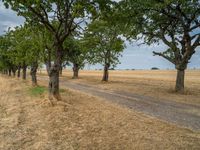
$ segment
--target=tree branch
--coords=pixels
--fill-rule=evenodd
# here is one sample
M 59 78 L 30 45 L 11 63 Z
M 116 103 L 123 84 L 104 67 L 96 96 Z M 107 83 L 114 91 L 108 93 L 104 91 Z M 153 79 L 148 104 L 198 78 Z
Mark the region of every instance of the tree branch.
M 166 59 L 172 63 L 175 64 L 175 61 L 171 58 L 170 57 L 165 55 L 165 54 L 153 51 L 154 56 L 157 55 L 162 57 Z
M 197 38 L 192 46 L 193 50 L 194 49 L 199 46 L 200 46 L 200 36 L 199 34 L 198 38 Z
M 37 17 L 39 17 L 40 20 L 47 28 L 48 29 L 52 32 L 55 33 L 55 29 L 54 28 L 47 19 L 46 21 L 44 17 L 44 16 L 35 10 L 33 7 L 29 6 L 28 5 L 28 9 L 30 9 L 30 11 L 34 13 Z

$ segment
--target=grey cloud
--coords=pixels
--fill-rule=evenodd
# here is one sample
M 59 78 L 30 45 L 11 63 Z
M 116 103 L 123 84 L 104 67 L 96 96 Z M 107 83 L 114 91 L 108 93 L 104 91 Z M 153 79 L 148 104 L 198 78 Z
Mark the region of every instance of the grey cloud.
M 7 9 L 5 8 L 2 2 L 0 2 L 0 35 L 4 34 L 5 32 L 8 28 L 9 27 L 13 27 L 17 26 L 21 24 L 23 24 L 23 23 L 25 19 L 23 17 L 17 16 L 16 12 L 12 11 L 13 10 Z

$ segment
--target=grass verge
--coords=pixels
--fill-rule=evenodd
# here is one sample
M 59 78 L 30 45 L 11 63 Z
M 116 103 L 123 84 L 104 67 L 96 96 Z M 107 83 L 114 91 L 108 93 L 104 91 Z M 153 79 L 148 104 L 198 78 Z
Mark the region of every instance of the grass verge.
M 45 91 L 47 91 L 47 88 L 43 86 L 37 86 L 35 87 L 31 87 L 29 90 L 29 94 L 32 96 L 39 96 L 43 94 L 44 94 Z

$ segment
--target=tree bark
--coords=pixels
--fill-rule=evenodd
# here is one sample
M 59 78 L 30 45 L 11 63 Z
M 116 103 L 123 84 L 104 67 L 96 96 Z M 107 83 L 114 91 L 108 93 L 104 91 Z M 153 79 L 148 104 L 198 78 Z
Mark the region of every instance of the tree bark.
M 18 78 L 20 78 L 21 68 L 21 66 L 18 66 L 17 75 Z
M 61 64 L 59 72 L 60 74 L 61 77 L 62 75 L 63 68 Z
M 177 70 L 176 86 L 175 87 L 176 92 L 182 92 L 180 93 L 184 92 L 184 84 L 185 70 Z
M 79 71 L 79 67 L 78 64 L 73 64 L 73 77 L 71 78 L 76 79 L 78 78 Z
M 25 80 L 26 80 L 26 75 L 27 67 L 24 61 L 22 68 L 23 74 L 22 78 Z
M 9 68 L 8 75 L 11 76 L 11 74 L 12 70 L 10 69 Z
M 30 72 L 32 80 L 32 84 L 33 86 L 37 86 L 37 79 L 36 72 L 37 74 L 38 63 L 37 62 L 33 62 L 31 66 L 31 72 Z
M 60 100 L 61 100 L 61 98 L 59 90 L 59 74 L 61 63 L 62 50 L 63 50 L 61 45 L 63 44 L 57 43 L 56 44 L 56 52 L 55 56 L 56 60 L 55 60 L 53 65 L 51 67 L 51 65 L 50 61 L 48 65 L 49 73 L 49 98 L 52 99 L 52 95 L 55 99 Z
M 104 71 L 102 81 L 106 81 L 107 83 L 109 76 L 109 71 L 108 73 L 109 65 L 109 64 L 105 64 L 104 69 Z
M 49 72 L 49 88 L 50 100 L 52 96 L 58 100 L 59 100 L 61 99 L 59 91 L 59 68 L 58 66 L 54 64 L 50 69 Z

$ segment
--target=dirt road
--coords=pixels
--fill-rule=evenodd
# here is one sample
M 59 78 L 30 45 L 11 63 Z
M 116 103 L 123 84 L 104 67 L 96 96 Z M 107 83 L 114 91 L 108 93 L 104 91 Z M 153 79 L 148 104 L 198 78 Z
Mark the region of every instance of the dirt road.
M 83 83 L 85 84 L 76 83 L 69 81 L 67 81 L 61 78 L 61 88 L 68 88 L 84 92 L 85 93 L 90 94 L 94 96 L 97 96 L 111 102 L 117 103 L 124 106 L 146 114 L 163 120 L 184 127 L 189 128 L 193 130 L 200 130 L 200 106 L 198 106 L 190 104 L 181 103 L 169 100 L 170 99 L 156 99 L 151 97 L 140 95 L 137 94 L 133 92 L 131 93 L 118 91 L 104 90 L 88 84 Z M 43 79 L 46 77 L 39 77 Z

